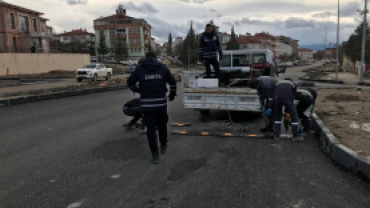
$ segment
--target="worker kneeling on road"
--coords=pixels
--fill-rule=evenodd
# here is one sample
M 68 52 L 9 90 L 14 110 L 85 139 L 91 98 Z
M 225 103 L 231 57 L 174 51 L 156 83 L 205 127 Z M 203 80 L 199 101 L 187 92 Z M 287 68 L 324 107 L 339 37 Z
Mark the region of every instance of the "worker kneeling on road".
M 310 88 L 306 88 L 308 89 L 298 89 L 296 93 L 295 94 L 295 103 L 297 107 L 298 116 L 301 121 L 301 125 L 303 126 L 303 130 L 302 128 L 298 131 L 304 136 L 310 132 L 311 121 L 311 117 L 313 112 L 315 102 L 317 95 L 316 91 Z
M 133 117 L 133 118 L 129 123 L 125 124 L 124 125 L 128 131 L 131 130 L 134 125 L 138 128 L 139 128 L 145 132 L 145 125 L 143 121 L 141 121 L 141 124 L 137 123 L 143 116 L 140 105 L 140 98 L 136 98 L 136 99 L 131 100 L 126 103 L 123 108 L 123 111 L 125 115 Z
M 274 116 L 274 92 L 277 81 L 275 78 L 268 76 L 261 76 L 257 79 L 253 79 L 249 81 L 249 87 L 253 89 L 257 89 L 263 115 L 264 115 L 269 119 L 269 123 L 267 124 L 265 128 L 260 129 L 260 132 L 274 132 L 273 128 Z
M 282 107 L 285 106 L 285 112 L 290 114 L 293 137 L 292 141 L 304 141 L 303 137 L 299 136 L 298 131 L 299 121 L 296 108 L 294 102 L 295 98 L 295 94 L 297 90 L 297 85 L 289 78 L 284 79 L 286 80 L 282 80 L 276 83 L 274 95 L 275 99 L 275 129 L 274 138 L 278 140 L 280 137 L 280 133 L 282 121 Z
M 139 82 L 139 88 L 141 109 L 144 115 L 143 120 L 147 127 L 147 135 L 148 141 L 152 154 L 152 163 L 157 164 L 159 163 L 159 150 L 157 141 L 156 130 L 158 127 L 158 132 L 161 149 L 161 153 L 164 154 L 167 148 L 167 127 L 166 125 L 168 121 L 166 92 L 167 92 L 166 83 L 170 84 L 170 89 L 169 100 L 173 101 L 176 95 L 176 81 L 168 68 L 157 60 L 155 53 L 151 52 L 147 52 L 145 58 L 131 75 L 127 81 L 129 87 L 133 92 L 138 91 L 135 85 L 138 80 Z

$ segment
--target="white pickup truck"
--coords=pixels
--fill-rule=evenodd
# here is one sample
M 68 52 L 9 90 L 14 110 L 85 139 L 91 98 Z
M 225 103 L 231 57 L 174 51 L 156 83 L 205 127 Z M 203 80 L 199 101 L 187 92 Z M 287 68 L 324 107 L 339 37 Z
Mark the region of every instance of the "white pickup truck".
M 79 83 L 80 82 L 84 79 L 90 79 L 93 81 L 97 81 L 100 77 L 104 77 L 106 81 L 107 80 L 110 80 L 112 75 L 112 68 L 106 68 L 104 64 L 100 64 L 99 63 L 95 64 L 89 64 L 85 65 L 81 68 L 76 71 L 76 79 Z
M 212 83 L 212 79 L 208 81 L 204 79 L 205 74 L 205 70 L 201 71 L 183 71 L 180 75 L 182 76 L 183 94 L 183 98 L 184 108 L 194 109 L 198 111 L 203 115 L 208 114 L 210 110 L 248 111 L 255 112 L 260 112 L 260 105 L 257 91 L 248 87 L 249 80 L 261 76 L 267 76 L 276 77 L 280 73 L 285 73 L 285 70 L 278 71 L 278 67 L 274 60 L 274 53 L 267 49 L 245 49 L 247 50 L 224 51 L 222 61 L 220 61 L 220 77 L 227 80 L 227 85 L 223 87 L 219 87 L 216 80 L 209 86 L 203 87 L 204 83 Z

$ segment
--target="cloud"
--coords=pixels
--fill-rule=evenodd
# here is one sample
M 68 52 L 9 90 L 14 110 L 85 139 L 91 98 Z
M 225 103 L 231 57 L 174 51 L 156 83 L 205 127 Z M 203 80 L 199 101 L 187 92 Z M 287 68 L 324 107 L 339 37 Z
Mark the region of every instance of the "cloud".
M 70 5 L 86 5 L 88 1 L 89 0 L 66 0 L 66 2 Z
M 181 1 L 189 3 L 196 3 L 201 4 L 205 3 L 209 1 L 214 1 L 212 0 L 179 0 Z
M 360 6 L 359 2 L 355 1 L 353 2 L 351 2 L 345 5 L 341 8 L 340 9 L 340 16 L 343 17 L 353 17 L 357 12 L 357 11 L 360 7 Z M 322 19 L 328 18 L 332 16 L 337 16 L 337 12 L 331 12 L 328 11 L 324 12 L 320 12 L 312 14 L 311 17 L 320 18 L 324 18 Z
M 330 12 L 317 12 L 319 13 L 315 13 L 311 15 L 311 17 L 322 18 L 327 18 L 334 15 L 334 13 Z
M 210 9 L 210 12 L 214 12 L 217 13 L 219 12 L 213 9 Z
M 294 17 L 289 17 L 285 22 L 285 27 L 288 29 L 305 28 L 314 28 L 316 26 L 315 21 L 311 20 L 306 20 L 302 18 Z
M 131 10 L 142 13 L 156 13 L 160 12 L 149 3 L 144 3 L 136 5 L 132 2 L 131 1 L 129 2 L 120 4 L 126 9 L 129 10 Z
M 152 35 L 156 37 L 156 42 L 158 42 L 162 43 L 167 42 L 169 33 L 171 33 L 172 37 L 185 37 L 190 28 L 190 25 L 192 21 L 194 31 L 197 34 L 203 31 L 204 29 L 205 24 L 200 22 L 194 21 L 189 20 L 188 22 L 180 24 L 173 24 L 160 19 L 156 17 L 151 16 L 145 18 L 147 21 L 152 27 L 152 32 L 151 30 Z

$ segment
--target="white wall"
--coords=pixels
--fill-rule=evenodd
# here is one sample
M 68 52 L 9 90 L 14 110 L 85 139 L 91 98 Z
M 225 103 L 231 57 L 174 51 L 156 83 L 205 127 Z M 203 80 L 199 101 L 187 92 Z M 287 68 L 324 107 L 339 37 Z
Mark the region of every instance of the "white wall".
M 279 42 L 279 54 L 277 55 L 286 55 L 284 54 L 288 55 L 288 56 L 293 54 L 293 47 L 291 45 L 283 43 L 284 42 Z

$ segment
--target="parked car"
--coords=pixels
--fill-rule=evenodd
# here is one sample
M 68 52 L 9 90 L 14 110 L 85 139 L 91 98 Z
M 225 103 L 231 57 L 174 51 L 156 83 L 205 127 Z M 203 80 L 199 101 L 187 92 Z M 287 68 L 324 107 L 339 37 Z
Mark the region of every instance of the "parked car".
M 85 65 L 81 68 L 76 70 L 76 79 L 79 83 L 80 82 L 84 79 L 90 79 L 93 81 L 97 81 L 100 77 L 104 77 L 106 81 L 107 80 L 110 80 L 112 75 L 112 68 L 106 68 L 104 64 L 100 64 L 99 63 L 95 64 L 89 64 Z
M 124 65 L 129 65 L 138 64 L 138 60 L 129 60 L 125 61 L 120 61 L 119 63 L 123 64 Z
M 295 60 L 293 63 L 294 65 L 298 65 L 300 61 L 299 60 Z
M 290 61 L 289 61 L 284 64 L 287 66 L 292 66 L 294 64 Z
M 126 71 L 127 73 L 131 73 L 135 71 L 137 65 L 135 64 L 130 64 L 126 66 Z
M 120 62 L 118 61 L 114 58 L 109 58 L 107 59 L 106 59 L 103 61 L 104 63 L 117 64 Z
M 92 63 L 96 63 L 97 59 L 96 60 L 96 56 L 90 56 L 90 60 Z

